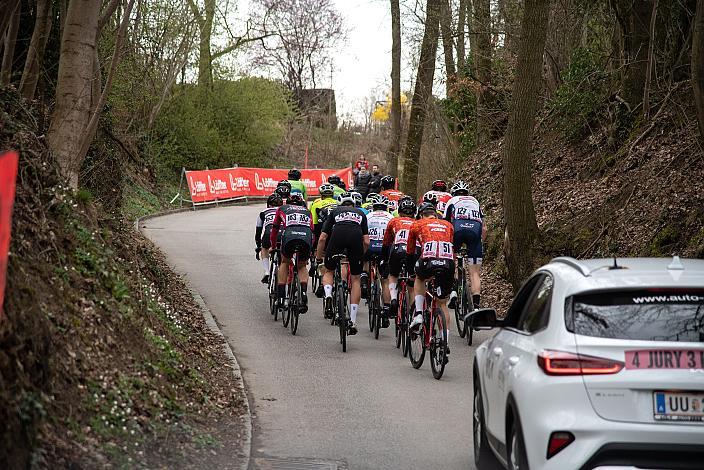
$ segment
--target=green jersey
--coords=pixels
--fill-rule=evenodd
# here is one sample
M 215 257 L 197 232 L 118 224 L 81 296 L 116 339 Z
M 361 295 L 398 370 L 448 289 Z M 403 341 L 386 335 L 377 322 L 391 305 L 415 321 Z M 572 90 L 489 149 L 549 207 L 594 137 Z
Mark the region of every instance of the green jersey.
M 313 225 L 317 225 L 319 222 L 320 211 L 326 207 L 332 205 L 337 205 L 338 201 L 330 196 L 326 198 L 319 198 L 314 201 L 310 206 L 310 211 L 312 214 Z
M 291 185 L 291 191 L 294 192 L 298 192 L 302 194 L 303 196 L 304 201 L 307 201 L 307 190 L 306 186 L 302 181 L 298 180 L 288 180 L 288 181 Z

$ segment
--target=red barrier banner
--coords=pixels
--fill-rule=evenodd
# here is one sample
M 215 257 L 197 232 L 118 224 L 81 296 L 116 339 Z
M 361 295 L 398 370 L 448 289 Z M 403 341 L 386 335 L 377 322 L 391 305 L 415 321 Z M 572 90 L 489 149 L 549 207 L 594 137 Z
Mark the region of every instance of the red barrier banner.
M 15 152 L 8 152 L 0 155 L 0 317 L 2 317 L 7 264 L 11 232 L 11 219 L 15 193 L 15 186 L 18 162 L 18 154 Z
M 195 204 L 219 200 L 224 200 L 247 196 L 267 196 L 274 192 L 279 181 L 288 179 L 288 170 L 282 169 L 237 168 L 196 171 L 186 171 L 185 174 L 192 200 Z M 318 196 L 318 187 L 332 175 L 338 175 L 346 183 L 348 188 L 353 185 L 353 178 L 352 171 L 350 167 L 342 169 L 314 169 L 300 170 L 302 174 L 301 180 L 305 183 L 308 196 Z

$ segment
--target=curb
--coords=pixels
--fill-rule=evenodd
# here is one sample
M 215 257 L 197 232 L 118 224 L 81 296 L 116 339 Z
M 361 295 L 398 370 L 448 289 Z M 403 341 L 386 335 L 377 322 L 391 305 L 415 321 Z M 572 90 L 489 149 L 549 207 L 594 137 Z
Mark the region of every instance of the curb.
M 244 414 L 242 418 L 244 428 L 243 439 L 243 452 L 240 456 L 242 460 L 239 465 L 239 470 L 247 470 L 250 466 L 251 461 L 252 439 L 252 414 L 249 399 L 242 375 L 242 372 L 236 357 L 233 352 L 228 341 L 219 327 L 212 313 L 201 296 L 197 291 L 185 277 L 181 276 L 183 281 L 201 310 L 205 321 L 210 330 L 215 334 L 220 337 L 223 343 L 223 350 L 232 368 L 237 390 L 238 390 L 244 395 Z M 192 211 L 192 208 L 179 208 L 177 209 L 162 211 L 147 215 L 136 219 L 134 223 L 134 228 L 142 237 L 149 239 L 141 231 L 141 223 L 146 220 L 186 211 Z

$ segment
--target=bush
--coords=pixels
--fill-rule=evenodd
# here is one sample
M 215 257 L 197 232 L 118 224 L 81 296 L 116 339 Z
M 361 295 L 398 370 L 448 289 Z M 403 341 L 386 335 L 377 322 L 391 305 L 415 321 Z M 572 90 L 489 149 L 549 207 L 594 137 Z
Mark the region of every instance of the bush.
M 291 113 L 287 92 L 279 83 L 260 78 L 244 78 L 236 81 L 222 81 L 215 84 L 212 90 L 208 91 L 192 85 L 184 85 L 176 90 L 176 95 L 162 112 L 155 126 L 153 138 L 149 146 L 153 161 L 175 171 L 179 171 L 183 167 L 190 169 L 218 168 L 229 167 L 236 163 L 242 166 L 263 166 L 270 160 L 272 151 L 284 134 L 285 124 Z

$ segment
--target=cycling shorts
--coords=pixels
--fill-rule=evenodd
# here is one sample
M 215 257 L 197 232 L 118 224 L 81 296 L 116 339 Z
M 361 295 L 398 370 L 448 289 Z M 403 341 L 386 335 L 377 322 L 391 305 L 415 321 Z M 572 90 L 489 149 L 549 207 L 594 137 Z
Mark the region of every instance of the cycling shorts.
M 416 274 L 418 278 L 424 281 L 434 277 L 434 281 L 435 291 L 431 293 L 442 299 L 448 298 L 454 286 L 454 261 L 449 259 L 429 258 L 425 258 L 417 261 L 415 268 Z
M 268 225 L 264 231 L 264 232 L 261 239 L 261 244 L 262 248 L 266 249 L 270 249 L 271 247 L 271 242 L 270 238 L 271 233 L 272 225 Z
M 482 223 L 474 220 L 457 220 L 453 223 L 454 229 L 454 235 L 453 240 L 455 255 L 459 252 L 462 245 L 466 245 L 467 249 L 467 255 L 466 262 L 470 264 L 482 265 L 483 250 L 481 237 L 482 231 Z
M 364 251 L 362 231 L 360 227 L 350 224 L 343 224 L 334 226 L 327 243 L 326 252 L 324 263 L 326 269 L 331 271 L 336 268 L 339 259 L 333 259 L 334 255 L 345 254 L 349 263 L 349 270 L 352 275 L 360 275 L 362 272 L 364 256 Z
M 298 251 L 299 255 L 299 262 L 308 260 L 312 251 L 313 237 L 312 231 L 309 227 L 301 226 L 288 227 L 283 233 L 281 245 L 281 252 L 284 257 L 289 258 L 293 256 L 294 252 Z
M 381 249 L 377 252 L 370 249 L 364 254 L 364 260 L 369 262 L 374 261 L 377 263 L 378 271 L 382 279 L 387 279 L 389 274 L 388 263 L 384 263 L 384 264 L 380 266 L 381 256 Z
M 389 260 L 388 264 L 389 268 L 389 275 L 395 277 L 399 277 L 403 266 L 404 266 L 406 258 L 406 253 L 405 246 L 401 245 L 402 249 L 394 249 L 389 256 Z

